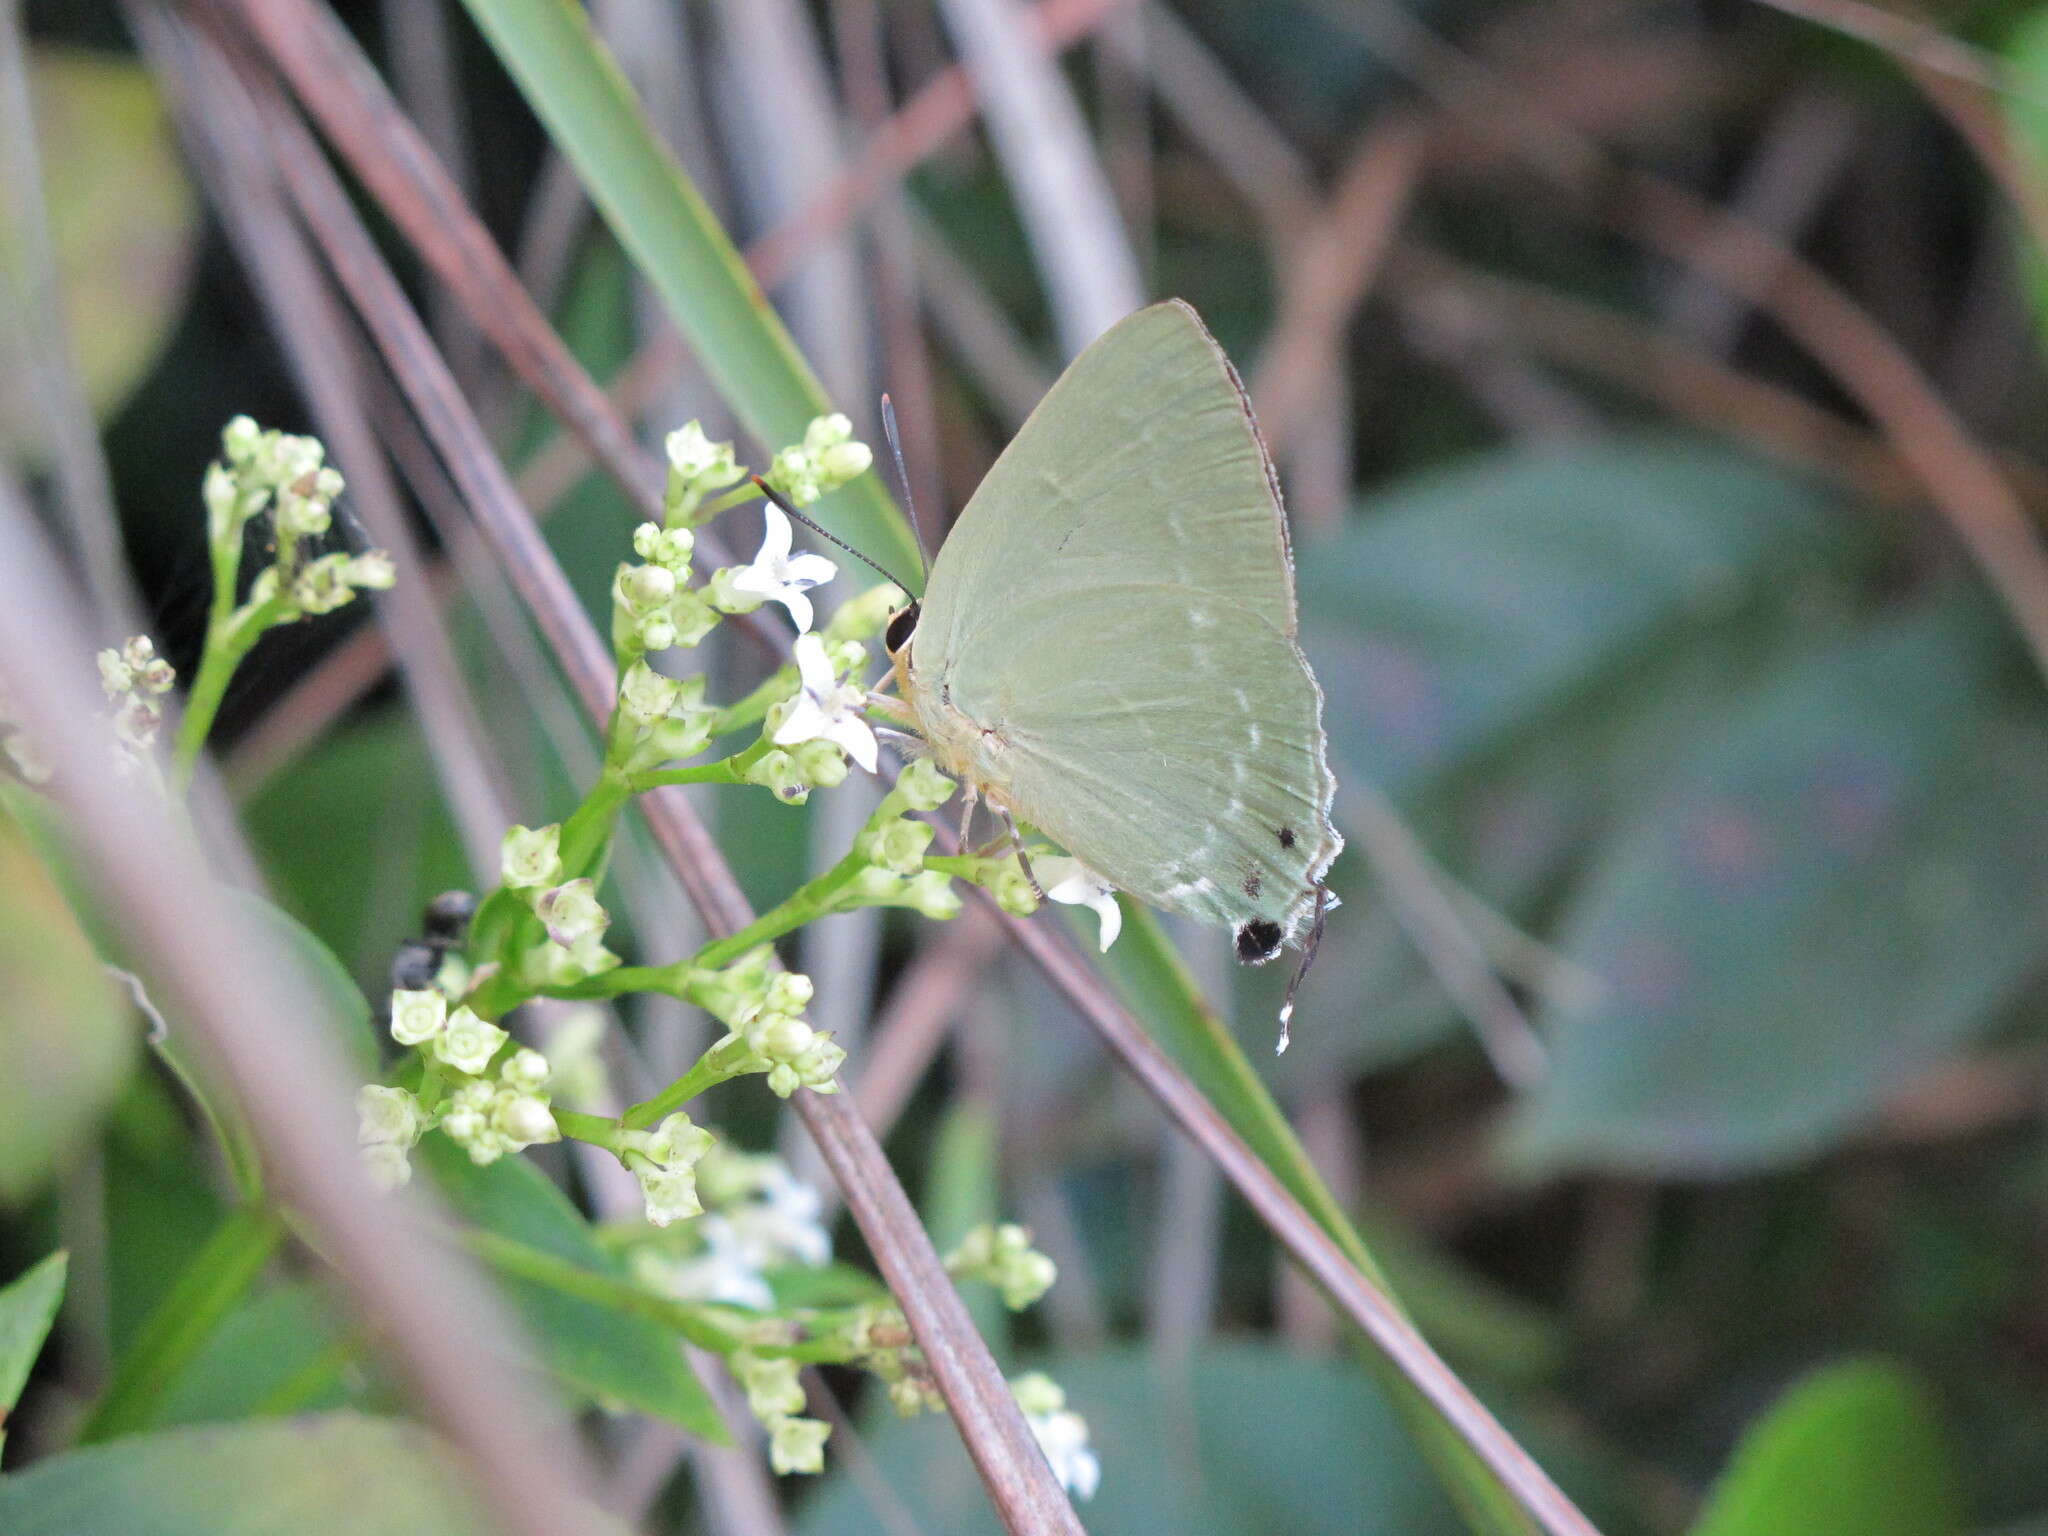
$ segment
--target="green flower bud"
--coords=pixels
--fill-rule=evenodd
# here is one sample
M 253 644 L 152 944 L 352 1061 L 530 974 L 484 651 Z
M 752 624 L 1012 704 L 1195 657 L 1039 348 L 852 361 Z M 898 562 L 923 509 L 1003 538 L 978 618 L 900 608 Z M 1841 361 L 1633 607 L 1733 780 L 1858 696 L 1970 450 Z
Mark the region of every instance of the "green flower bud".
M 1027 1416 L 1043 1418 L 1064 1411 L 1066 1403 L 1064 1391 L 1049 1377 L 1039 1372 L 1031 1372 L 1014 1379 L 1010 1383 L 1013 1396 Z
M 492 1128 L 515 1149 L 559 1141 L 560 1132 L 545 1100 L 538 1096 L 508 1091 L 500 1094 L 495 1102 L 491 1123 Z
M 952 795 L 956 786 L 929 758 L 918 758 L 908 763 L 898 778 L 894 792 L 909 809 L 916 811 L 933 811 L 945 803 Z
M 693 420 L 669 434 L 665 442 L 666 455 L 675 477 L 697 493 L 721 489 L 736 482 L 745 471 L 737 463 L 732 442 L 717 443 L 710 440 L 697 420 Z
M 642 1190 L 646 1220 L 653 1226 L 666 1227 L 676 1220 L 690 1218 L 701 1214 L 703 1208 L 697 1194 L 693 1176 L 687 1167 L 667 1168 L 640 1166 L 633 1170 Z
M 850 770 L 844 752 L 835 744 L 821 737 L 789 749 L 798 774 L 813 787 L 834 789 L 846 780 Z
M 665 1117 L 645 1145 L 648 1156 L 667 1166 L 690 1166 L 701 1160 L 715 1145 L 716 1139 L 712 1132 L 695 1124 L 687 1114 L 678 1112 Z
M 807 799 L 809 786 L 791 754 L 777 748 L 765 754 L 746 770 L 745 777 L 748 781 L 772 789 L 786 804 L 802 804 Z
M 560 825 L 550 825 L 535 829 L 514 825 L 506 834 L 501 847 L 501 872 L 504 885 L 522 889 L 555 884 L 561 873 L 559 851 Z
M 779 1475 L 823 1472 L 823 1447 L 831 1432 L 829 1424 L 821 1420 L 792 1416 L 779 1418 L 770 1428 L 770 1456 L 772 1469 Z
M 544 891 L 535 899 L 533 909 L 546 927 L 551 941 L 571 950 L 587 937 L 602 934 L 610 924 L 609 915 L 594 895 L 595 883 L 590 877 L 581 877 Z
M 237 414 L 223 427 L 222 438 L 223 454 L 230 463 L 239 465 L 248 461 L 256 452 L 262 437 L 261 429 L 250 416 Z
M 544 1086 L 551 1076 L 550 1062 L 540 1052 L 529 1048 L 521 1048 L 514 1053 L 501 1068 L 500 1081 L 519 1092 L 532 1093 Z
M 850 441 L 832 446 L 815 457 L 820 479 L 827 489 L 835 488 L 865 472 L 872 466 L 873 452 L 864 442 Z
M 102 690 L 110 698 L 128 692 L 135 686 L 136 678 L 133 670 L 126 662 L 119 651 L 110 648 L 97 652 L 96 659 Z
M 768 983 L 763 1010 L 777 1013 L 800 1014 L 811 1002 L 815 994 L 814 984 L 808 975 L 798 972 L 781 972 L 775 974 Z
M 746 1393 L 750 1410 L 765 1425 L 781 1417 L 800 1413 L 806 1405 L 805 1393 L 800 1383 L 798 1362 L 787 1358 L 761 1358 L 741 1350 L 730 1359 L 734 1373 Z
M 963 909 L 963 902 L 950 877 L 940 870 L 928 870 L 911 879 L 901 899 L 902 904 L 916 910 L 929 919 L 947 921 L 957 917 Z
M 675 595 L 677 584 L 675 572 L 659 565 L 622 565 L 617 580 L 618 596 L 632 612 L 646 614 L 665 607 Z
M 796 1062 L 812 1047 L 817 1038 L 817 1032 L 802 1018 L 785 1015 L 764 1014 L 746 1033 L 749 1048 L 769 1062 Z
M 927 823 L 906 819 L 897 819 L 883 823 L 868 836 L 867 855 L 872 862 L 907 878 L 922 872 L 924 853 L 933 840 L 934 828 Z
M 627 718 L 644 727 L 664 719 L 680 698 L 682 687 L 680 682 L 656 671 L 643 660 L 635 660 L 621 677 L 619 691 L 620 707 Z
M 846 443 L 851 439 L 853 430 L 851 420 L 842 413 L 835 412 L 814 418 L 808 423 L 802 445 L 803 452 L 814 458 L 834 446 Z
M 680 588 L 668 606 L 667 616 L 675 632 L 674 644 L 686 647 L 695 647 L 720 621 L 721 614 L 695 591 Z
M 694 533 L 687 527 L 668 529 L 657 523 L 647 522 L 638 526 L 633 536 L 633 548 L 642 560 L 671 571 L 680 577 L 687 569 L 694 547 Z
M 769 473 L 763 478 L 795 507 L 802 508 L 814 503 L 824 491 L 815 461 L 805 450 L 799 447 L 787 447 L 776 452 Z
M 389 553 L 380 549 L 371 549 L 350 559 L 345 571 L 345 577 L 349 584 L 359 590 L 387 590 L 395 584 L 396 576 L 395 565 Z
M 1014 915 L 1026 916 L 1036 912 L 1039 903 L 1030 881 L 1015 860 L 1008 860 L 990 873 L 985 884 L 1001 909 Z

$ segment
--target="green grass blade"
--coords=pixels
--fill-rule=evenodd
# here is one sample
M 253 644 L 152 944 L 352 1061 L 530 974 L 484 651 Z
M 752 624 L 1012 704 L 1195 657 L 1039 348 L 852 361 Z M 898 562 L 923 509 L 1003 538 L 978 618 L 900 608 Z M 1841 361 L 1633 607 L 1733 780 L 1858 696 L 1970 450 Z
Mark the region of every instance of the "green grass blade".
M 1126 901 L 1123 936 L 1101 963 L 1125 1003 L 1161 1046 L 1367 1278 L 1393 1298 L 1383 1272 L 1338 1199 L 1319 1176 L 1291 1126 L 1226 1025 L 1209 1004 L 1156 917 Z M 1382 1354 L 1361 1342 L 1368 1362 L 1403 1414 L 1449 1493 L 1475 1531 L 1491 1536 L 1534 1536 L 1536 1523 L 1465 1443 Z M 1084 914 L 1073 919 L 1085 942 L 1094 919 Z
M 583 8 L 563 0 L 464 0 L 471 14 L 558 146 L 576 170 L 609 227 L 659 295 L 698 359 L 746 428 L 770 449 L 800 439 L 809 419 L 835 408 L 719 224 L 683 170 L 650 129 L 621 71 L 592 32 Z M 814 511 L 820 522 L 889 569 L 912 575 L 921 565 L 905 522 L 876 474 L 867 474 L 820 502 Z

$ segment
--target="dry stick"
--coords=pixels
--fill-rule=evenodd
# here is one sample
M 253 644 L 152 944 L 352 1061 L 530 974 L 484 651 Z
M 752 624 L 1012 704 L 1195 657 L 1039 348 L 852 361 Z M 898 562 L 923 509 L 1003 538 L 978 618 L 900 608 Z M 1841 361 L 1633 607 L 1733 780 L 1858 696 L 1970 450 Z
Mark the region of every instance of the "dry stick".
M 1597 374 L 1659 403 L 1676 415 L 1749 440 L 1764 451 L 1881 504 L 1900 504 L 1916 494 L 1903 465 L 1884 441 L 1789 389 L 1744 372 L 1698 346 L 1630 317 L 1559 293 L 1545 286 L 1467 267 L 1409 242 L 1396 254 L 1389 276 L 1392 284 L 1426 305 L 1463 310 L 1463 324 L 1510 333 L 1517 343 L 1557 364 Z
M 1555 1536 L 1597 1536 L 1594 1527 L 1448 1367 L 1377 1287 L 1363 1278 L 1331 1237 L 1281 1185 L 1267 1166 L 1152 1040 L 1137 1019 L 1102 988 L 1074 947 L 1051 927 L 1005 916 L 1005 924 L 1018 945 L 1075 1004 L 1113 1052 L 1174 1120 L 1219 1166 L 1261 1218 L 1329 1297 L 1374 1343 L 1479 1456 L 1523 1507 Z
M 397 659 L 475 874 L 495 869 L 504 828 L 511 820 L 508 788 L 429 592 L 421 582 L 423 563 L 392 475 L 358 402 L 354 344 L 325 277 L 286 214 L 270 163 L 241 125 L 227 123 L 219 109 L 227 100 L 195 66 L 201 62 L 177 37 L 178 24 L 158 4 L 139 1 L 123 7 L 158 76 L 173 85 L 174 103 L 203 176 L 268 314 L 287 342 L 286 350 L 336 462 L 346 467 L 354 505 L 374 540 L 391 554 L 400 579 L 375 601 L 378 618 L 391 629 Z
M 1349 321 L 1364 300 L 1407 209 L 1421 172 L 1428 143 L 1427 128 L 1416 118 L 1397 115 L 1368 133 L 1346 166 L 1326 206 L 1284 253 L 1279 314 L 1251 377 L 1250 390 L 1263 433 L 1277 453 L 1311 400 L 1317 384 L 1337 363 Z
M 0 208 L 12 229 L 7 256 L 14 271 L 0 270 L 0 285 L 13 287 L 14 324 L 13 349 L 0 349 L 0 361 L 20 369 L 44 425 L 68 540 L 77 554 L 102 626 L 133 629 L 141 611 L 128 568 L 112 480 L 91 405 L 76 368 L 62 308 L 62 291 L 45 200 L 46 176 L 40 163 L 30 81 L 30 60 L 19 0 L 0 0 Z M 7 359 L 6 350 L 18 350 L 19 359 Z
M 1319 8 L 1366 39 L 1449 108 L 1506 131 L 1502 141 L 1569 195 L 1598 197 L 1606 219 L 1635 239 L 1710 275 L 1776 321 L 1879 424 L 1996 591 L 2041 670 L 2048 675 L 2048 562 L 2019 501 L 1991 456 L 1978 445 L 1896 339 L 1819 270 L 1769 236 L 1672 183 L 1614 160 L 1602 146 L 1531 104 L 1523 93 L 1392 3 L 1348 4 L 1323 0 Z
M 178 810 L 110 769 L 116 749 L 79 680 L 90 675 L 90 650 L 75 621 L 82 608 L 20 505 L 0 505 L 0 660 L 17 716 L 55 766 L 54 791 L 66 808 L 88 879 L 138 954 L 153 1003 L 204 1047 L 245 1114 L 279 1189 L 333 1262 L 388 1363 L 465 1461 L 473 1487 L 508 1532 L 539 1536 L 594 1532 L 594 1511 L 580 1493 L 588 1483 L 575 1438 L 504 1353 L 505 1340 L 517 1335 L 499 1302 L 462 1263 L 430 1237 L 417 1194 L 379 1197 L 363 1175 L 345 1109 L 353 1090 L 332 1042 L 313 1026 L 323 1009 L 261 927 L 229 920 L 219 890 Z
M 1582 1536 L 1593 1529 L 1532 1460 L 1500 1427 L 1186 1078 L 1157 1048 L 1081 959 L 1043 928 L 1009 918 L 1005 926 L 1191 1135 L 1213 1155 L 1278 1237 L 1467 1440 L 1514 1494 L 1554 1533 Z M 959 1429 L 999 1510 L 1026 1529 L 1078 1529 L 1018 1411 L 868 1128 L 845 1098 L 802 1092 L 795 1099 L 933 1367 Z M 599 717 L 609 705 L 609 662 L 594 696 L 584 684 L 599 643 L 544 547 L 533 553 L 534 530 L 388 269 L 382 265 L 334 176 L 295 117 L 269 96 L 267 139 L 285 159 L 288 180 L 321 248 L 327 250 L 466 493 L 571 675 Z M 664 796 L 641 796 L 645 814 L 714 931 L 733 932 L 750 915 L 722 856 L 684 804 Z M 276 16 L 254 0 L 241 0 L 243 15 Z M 280 9 L 305 10 L 301 0 L 274 0 Z M 371 153 L 375 144 L 350 143 L 351 151 Z M 316 12 L 308 24 L 332 25 Z
M 607 718 L 613 691 L 611 665 L 593 628 L 534 528 L 420 324 L 306 131 L 265 89 L 266 141 L 276 150 L 318 245 L 327 251 L 405 390 L 595 720 Z M 846 1097 L 804 1092 L 792 1101 L 818 1143 L 887 1282 L 903 1309 L 994 1505 L 1010 1530 L 1021 1533 L 1079 1532 L 1080 1527 L 991 1355 L 968 1315 L 871 1132 Z M 679 794 L 640 796 L 647 822 L 714 933 L 731 933 L 751 919 L 747 904 L 719 851 Z

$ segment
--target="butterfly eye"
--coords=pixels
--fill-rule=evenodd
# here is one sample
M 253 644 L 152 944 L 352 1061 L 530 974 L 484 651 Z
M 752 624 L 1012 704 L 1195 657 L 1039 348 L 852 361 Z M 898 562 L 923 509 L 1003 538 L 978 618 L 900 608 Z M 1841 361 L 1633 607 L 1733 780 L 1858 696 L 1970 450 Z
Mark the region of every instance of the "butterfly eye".
M 915 631 L 920 615 L 920 603 L 912 602 L 892 616 L 885 632 L 885 646 L 892 657 L 908 645 Z

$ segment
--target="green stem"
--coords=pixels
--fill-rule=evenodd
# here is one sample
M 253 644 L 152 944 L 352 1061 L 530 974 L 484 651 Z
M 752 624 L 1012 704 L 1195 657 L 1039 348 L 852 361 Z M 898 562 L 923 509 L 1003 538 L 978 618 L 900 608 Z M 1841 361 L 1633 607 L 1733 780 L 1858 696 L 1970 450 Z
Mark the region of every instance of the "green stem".
M 729 1036 L 709 1048 L 688 1071 L 653 1097 L 629 1108 L 620 1118 L 620 1125 L 627 1130 L 641 1130 L 652 1126 L 702 1093 L 747 1071 L 756 1061 L 744 1040 L 736 1036 Z
M 183 1269 L 120 1364 L 114 1380 L 80 1431 L 79 1444 L 90 1444 L 148 1428 L 162 1408 L 169 1389 L 255 1281 L 283 1238 L 284 1228 L 276 1215 L 266 1208 L 240 1206 L 227 1217 Z
M 199 756 L 234 673 L 261 635 L 287 611 L 280 599 L 237 611 L 232 607 L 239 550 L 232 561 L 222 562 L 217 549 L 214 563 L 217 596 L 209 620 L 201 663 L 186 701 L 174 747 L 172 769 L 173 785 L 181 791 L 188 787 Z M 221 593 L 227 594 L 227 610 L 222 612 Z
M 728 1356 L 745 1341 L 710 1321 L 698 1307 L 653 1293 L 626 1280 L 598 1272 L 504 1236 L 479 1229 L 464 1230 L 461 1241 L 471 1252 L 502 1274 L 540 1284 L 554 1290 L 626 1314 L 651 1320 L 676 1332 L 696 1345 Z
M 735 766 L 738 758 L 729 758 L 710 763 L 675 769 L 650 770 L 632 774 L 628 780 L 631 792 L 636 794 L 664 786 L 701 783 L 744 783 L 743 772 Z
M 714 738 L 760 723 L 773 705 L 790 696 L 799 678 L 794 665 L 786 665 L 779 668 L 745 696 L 719 711 L 712 720 L 711 733 Z

